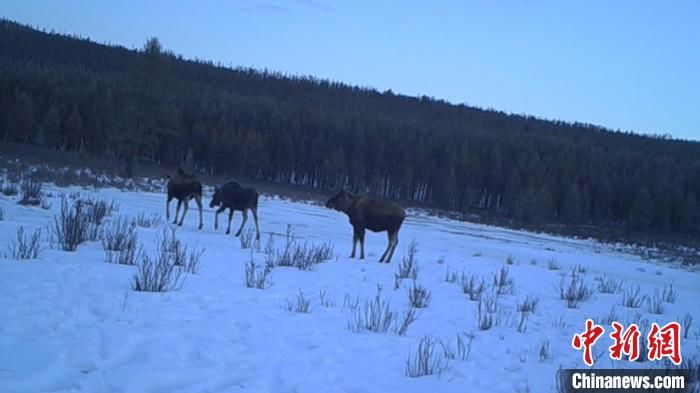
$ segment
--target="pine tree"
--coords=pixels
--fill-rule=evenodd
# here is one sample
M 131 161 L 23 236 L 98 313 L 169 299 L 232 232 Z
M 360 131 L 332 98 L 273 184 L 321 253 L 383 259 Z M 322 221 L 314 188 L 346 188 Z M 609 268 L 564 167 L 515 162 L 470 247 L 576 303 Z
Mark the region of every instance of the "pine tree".
M 16 142 L 25 143 L 29 142 L 35 120 L 34 115 L 34 106 L 31 97 L 26 93 L 22 92 L 17 96 L 11 113 L 9 125 L 10 136 L 9 139 Z
M 46 113 L 40 127 L 41 133 L 41 138 L 38 137 L 36 143 L 41 146 L 56 148 L 60 148 L 62 146 L 58 146 L 60 136 L 62 132 L 59 112 L 55 104 L 53 104 Z
M 561 213 L 561 220 L 568 224 L 580 224 L 583 220 L 584 212 L 583 199 L 576 183 L 574 181 L 569 187 L 566 193 Z
M 75 105 L 72 110 L 66 122 L 65 127 L 66 131 L 67 141 L 66 145 L 71 149 L 78 151 L 80 151 L 82 147 L 82 138 L 83 130 L 82 119 L 77 105 Z
M 651 218 L 652 200 L 650 192 L 646 186 L 642 186 L 636 194 L 633 202 L 629 210 L 628 218 L 632 228 L 638 230 L 644 231 L 649 229 L 651 225 Z

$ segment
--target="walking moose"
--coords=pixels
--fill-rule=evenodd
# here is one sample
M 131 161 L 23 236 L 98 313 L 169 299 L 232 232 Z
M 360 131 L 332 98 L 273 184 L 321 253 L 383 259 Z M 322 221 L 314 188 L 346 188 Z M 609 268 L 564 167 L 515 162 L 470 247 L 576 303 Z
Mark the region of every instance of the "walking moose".
M 215 213 L 215 221 L 214 228 L 218 230 L 218 215 L 229 208 L 228 226 L 226 234 L 229 234 L 231 230 L 231 221 L 236 210 L 242 211 L 243 219 L 240 227 L 235 236 L 239 236 L 248 218 L 247 213 L 249 209 L 252 212 L 256 228 L 256 240 L 260 239 L 257 210 L 259 194 L 254 188 L 242 188 L 236 181 L 229 181 L 220 187 L 216 187 L 210 203 L 211 208 L 219 206 Z
M 202 203 L 202 185 L 195 175 L 185 173 L 182 169 L 178 169 L 175 175 L 172 176 L 166 175 L 169 179 L 167 186 L 166 220 L 170 221 L 170 211 L 169 206 L 172 199 L 174 198 L 178 200 L 175 216 L 173 223 L 182 226 L 186 214 L 188 210 L 188 206 L 190 199 L 194 199 L 199 209 L 199 229 L 203 229 L 203 223 L 202 212 L 203 208 Z M 177 222 L 180 209 L 184 202 L 184 209 L 179 223 Z
M 360 246 L 360 259 L 364 259 L 364 244 L 365 230 L 368 229 L 374 232 L 388 231 L 388 244 L 386 249 L 379 261 L 389 263 L 398 244 L 398 232 L 405 218 L 405 213 L 403 207 L 396 203 L 392 202 L 375 200 L 365 195 L 357 195 L 345 191 L 341 191 L 326 202 L 326 207 L 346 213 L 353 228 L 353 245 L 351 258 L 355 258 L 356 245 L 359 240 Z

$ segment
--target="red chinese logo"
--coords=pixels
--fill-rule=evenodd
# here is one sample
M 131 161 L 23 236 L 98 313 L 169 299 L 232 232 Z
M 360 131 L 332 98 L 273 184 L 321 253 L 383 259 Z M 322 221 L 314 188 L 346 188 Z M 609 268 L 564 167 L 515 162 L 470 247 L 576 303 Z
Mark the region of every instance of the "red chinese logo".
M 660 328 L 658 324 L 653 323 L 647 339 L 648 343 L 648 359 L 652 361 L 655 360 L 660 360 L 664 357 L 668 357 L 675 365 L 680 365 L 682 360 L 680 349 L 680 324 L 676 322 L 671 322 Z
M 584 347 L 584 353 L 583 358 L 585 363 L 589 366 L 593 366 L 593 361 L 591 352 L 591 348 L 599 338 L 603 335 L 604 331 L 603 327 L 599 325 L 595 325 L 591 319 L 586 319 L 586 330 L 582 333 L 574 335 L 572 342 L 573 347 L 578 350 Z
M 647 337 L 647 358 L 651 361 L 667 358 L 676 365 L 680 365 L 682 361 L 680 346 L 680 323 L 672 322 L 660 327 L 657 323 L 653 323 Z M 614 343 L 609 347 L 610 357 L 615 360 L 621 360 L 623 355 L 627 356 L 629 361 L 639 360 L 640 352 L 639 339 L 641 335 L 640 330 L 636 324 L 632 324 L 626 329 L 619 322 L 612 322 L 613 331 L 610 335 Z M 601 337 L 605 330 L 601 325 L 596 325 L 591 319 L 587 319 L 585 331 L 574 335 L 572 342 L 573 348 L 577 350 L 584 349 L 583 360 L 589 367 L 593 365 L 592 347 Z
M 636 324 L 631 324 L 625 331 L 623 326 L 617 322 L 613 322 L 612 326 L 615 331 L 609 335 L 616 343 L 609 347 L 611 359 L 620 360 L 623 354 L 628 356 L 629 361 L 636 361 L 639 357 L 639 340 L 640 332 Z

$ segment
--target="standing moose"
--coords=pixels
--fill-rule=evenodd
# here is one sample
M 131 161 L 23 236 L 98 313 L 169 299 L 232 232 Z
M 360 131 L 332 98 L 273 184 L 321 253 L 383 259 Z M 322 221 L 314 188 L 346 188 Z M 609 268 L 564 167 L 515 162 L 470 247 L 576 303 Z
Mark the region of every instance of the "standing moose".
M 169 206 L 172 199 L 175 198 L 178 200 L 175 216 L 173 223 L 182 226 L 186 214 L 188 210 L 188 206 L 190 199 L 194 199 L 199 209 L 199 229 L 203 229 L 203 222 L 202 213 L 203 209 L 202 202 L 202 185 L 195 175 L 185 173 L 183 170 L 179 168 L 174 176 L 166 175 L 169 180 L 167 186 L 166 220 L 170 221 L 170 213 Z M 184 209 L 179 224 L 177 221 L 180 209 L 184 202 Z
M 229 181 L 220 187 L 216 187 L 210 205 L 211 209 L 218 205 L 219 207 L 215 213 L 215 220 L 214 229 L 218 230 L 218 215 L 228 207 L 229 213 L 228 226 L 226 234 L 230 234 L 231 224 L 235 210 L 242 211 L 243 219 L 240 227 L 235 236 L 239 236 L 247 220 L 247 210 L 252 212 L 256 227 L 256 239 L 260 239 L 257 210 L 259 193 L 253 188 L 242 188 L 236 181 Z
M 405 213 L 403 207 L 396 203 L 392 202 L 374 200 L 365 195 L 356 195 L 345 191 L 341 191 L 326 202 L 326 207 L 346 213 L 353 228 L 353 246 L 351 258 L 355 258 L 356 243 L 360 241 L 360 259 L 364 259 L 364 244 L 365 228 L 375 232 L 388 231 L 388 245 L 386 250 L 379 261 L 389 263 L 398 244 L 398 232 L 405 218 Z

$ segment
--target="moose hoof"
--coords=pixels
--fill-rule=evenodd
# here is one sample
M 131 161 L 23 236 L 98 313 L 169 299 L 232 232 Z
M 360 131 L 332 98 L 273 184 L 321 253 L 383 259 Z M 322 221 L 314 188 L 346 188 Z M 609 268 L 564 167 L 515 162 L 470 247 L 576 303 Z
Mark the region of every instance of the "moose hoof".
M 227 230 L 226 233 L 226 235 L 229 235 L 230 234 L 230 230 Z

